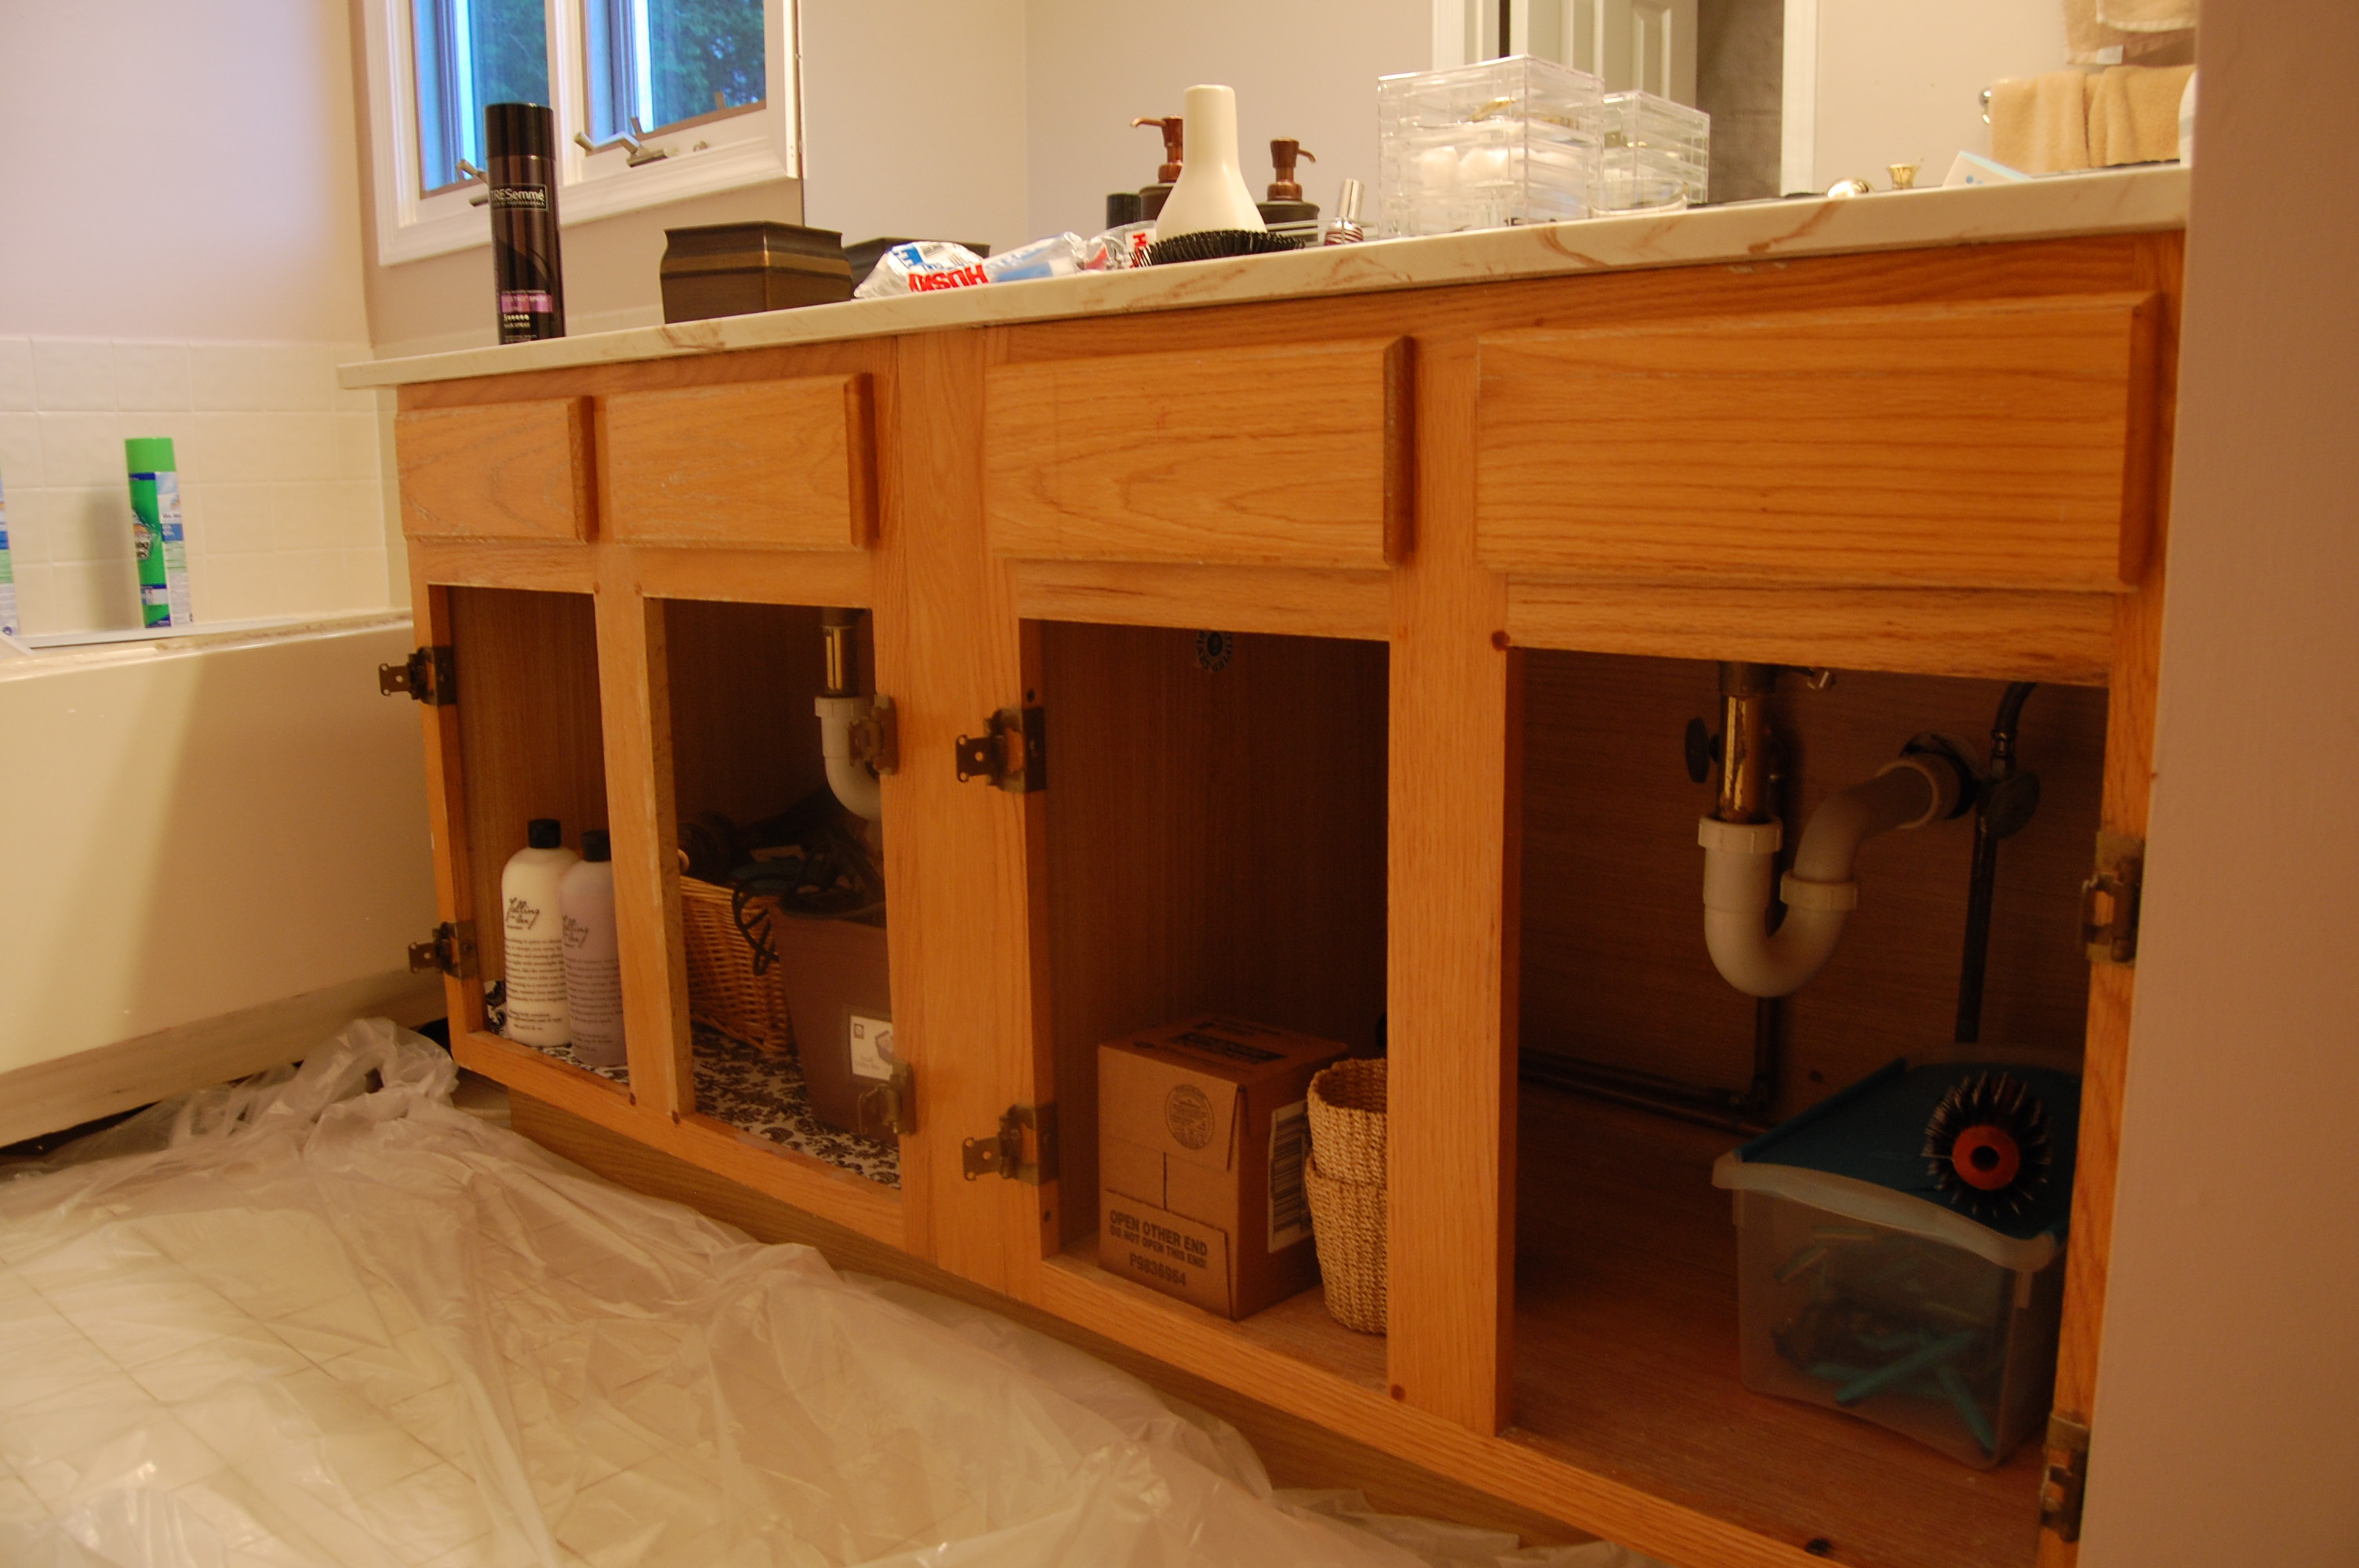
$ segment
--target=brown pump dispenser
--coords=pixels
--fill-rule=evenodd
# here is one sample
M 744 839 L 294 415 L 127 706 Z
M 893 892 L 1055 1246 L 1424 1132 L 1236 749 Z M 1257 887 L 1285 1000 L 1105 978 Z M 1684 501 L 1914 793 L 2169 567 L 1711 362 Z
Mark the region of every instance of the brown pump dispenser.
M 1158 126 L 1163 140 L 1165 161 L 1158 168 L 1157 183 L 1142 188 L 1139 192 L 1141 222 L 1157 218 L 1180 174 L 1182 166 L 1184 121 L 1181 115 L 1138 117 L 1132 122 L 1133 127 Z
M 1275 178 L 1267 189 L 1267 200 L 1256 204 L 1264 222 L 1271 227 L 1316 223 L 1319 208 L 1302 199 L 1302 187 L 1296 178 L 1297 159 L 1316 162 L 1315 155 L 1301 148 L 1298 139 L 1278 137 L 1269 143 Z

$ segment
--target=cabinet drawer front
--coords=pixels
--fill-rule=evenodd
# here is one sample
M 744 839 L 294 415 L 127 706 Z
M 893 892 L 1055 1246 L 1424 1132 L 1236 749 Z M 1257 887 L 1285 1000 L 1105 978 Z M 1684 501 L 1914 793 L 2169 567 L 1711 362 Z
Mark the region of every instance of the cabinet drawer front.
M 586 405 L 580 399 L 553 399 L 402 412 L 396 417 L 396 442 L 404 529 L 419 537 L 495 538 L 563 541 L 586 539 L 590 531 Z
M 1408 343 L 1397 339 L 1091 358 L 996 365 L 986 376 L 985 500 L 992 548 L 1019 557 L 1329 567 L 1384 567 L 1406 547 L 1409 503 Z
M 614 538 L 636 544 L 837 550 L 867 546 L 874 534 L 874 461 L 867 375 L 848 374 L 614 395 L 603 399 L 601 449 L 608 522 Z
M 2103 296 L 2013 302 L 1888 307 L 1691 321 L 1616 330 L 1510 332 L 1482 338 L 1476 438 L 1478 553 L 1500 569 L 1672 582 L 1690 580 L 2117 590 L 2140 577 L 2150 525 L 2154 371 L 2149 296 Z

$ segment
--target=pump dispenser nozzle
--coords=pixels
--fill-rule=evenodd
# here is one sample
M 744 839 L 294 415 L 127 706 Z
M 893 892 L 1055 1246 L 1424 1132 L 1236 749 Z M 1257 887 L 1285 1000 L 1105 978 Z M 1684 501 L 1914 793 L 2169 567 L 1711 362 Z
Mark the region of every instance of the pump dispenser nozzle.
M 1158 168 L 1157 182 L 1167 185 L 1177 180 L 1180 175 L 1183 156 L 1184 119 L 1180 114 L 1158 117 L 1137 117 L 1131 122 L 1133 128 L 1151 125 L 1159 128 L 1164 145 L 1165 160 Z
M 1279 138 L 1271 140 L 1270 146 L 1275 178 L 1266 189 L 1269 201 L 1300 201 L 1304 190 L 1296 177 L 1297 160 L 1317 162 L 1315 155 L 1300 147 L 1299 141 L 1291 138 Z

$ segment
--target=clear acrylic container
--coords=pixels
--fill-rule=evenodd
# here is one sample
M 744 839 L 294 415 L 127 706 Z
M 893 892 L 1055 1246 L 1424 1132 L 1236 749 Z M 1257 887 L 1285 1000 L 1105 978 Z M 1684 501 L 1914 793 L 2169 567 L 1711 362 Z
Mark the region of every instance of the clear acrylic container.
M 1603 93 L 1596 76 L 1527 55 L 1447 70 L 1384 77 L 1378 83 L 1380 152 L 1377 232 L 1383 236 L 1431 234 L 1587 218 L 1598 185 Z
M 1702 206 L 1708 200 L 1710 116 L 1701 111 L 1647 92 L 1634 91 L 1606 94 L 1603 101 L 1603 127 L 1599 185 L 1592 205 L 1601 213 Z

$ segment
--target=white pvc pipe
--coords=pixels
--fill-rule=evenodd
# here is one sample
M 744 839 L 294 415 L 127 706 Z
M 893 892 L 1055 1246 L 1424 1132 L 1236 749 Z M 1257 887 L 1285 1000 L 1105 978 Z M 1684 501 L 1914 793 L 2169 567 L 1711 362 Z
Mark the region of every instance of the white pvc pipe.
M 874 699 L 866 696 L 824 697 L 815 698 L 815 710 L 821 722 L 823 756 L 827 779 L 832 790 L 846 808 L 871 822 L 882 819 L 880 780 L 866 763 L 853 756 L 849 728 L 869 712 Z
M 1705 850 L 1703 894 L 1707 946 L 1717 969 L 1737 989 L 1757 997 L 1787 996 L 1814 977 L 1831 957 L 1859 894 L 1854 871 L 1858 851 L 1867 838 L 1895 828 L 1912 828 L 1948 815 L 1956 803 L 1957 784 L 1950 770 L 1915 756 L 1890 763 L 1877 776 L 1828 798 L 1812 816 L 1782 890 L 1787 914 L 1774 935 L 1766 929 L 1776 857 L 1783 838 L 1780 823 L 1730 824 L 1707 816 L 1699 825 L 1699 841 Z

